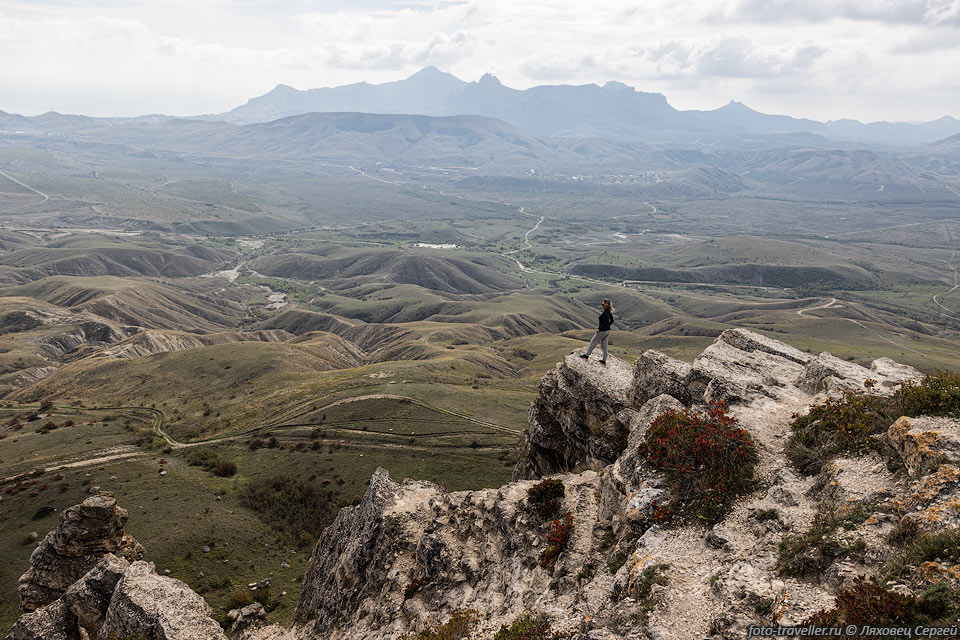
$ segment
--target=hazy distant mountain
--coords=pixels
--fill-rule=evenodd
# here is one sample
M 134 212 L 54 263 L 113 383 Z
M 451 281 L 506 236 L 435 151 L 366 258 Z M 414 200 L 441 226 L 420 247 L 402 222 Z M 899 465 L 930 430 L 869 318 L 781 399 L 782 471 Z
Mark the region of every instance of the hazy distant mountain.
M 542 138 L 499 120 L 478 116 L 437 117 L 417 115 L 349 113 L 307 113 L 263 123 L 244 125 L 189 119 L 141 120 L 112 123 L 102 134 L 96 127 L 82 137 L 90 141 L 108 141 L 143 150 L 171 150 L 239 156 L 334 160 L 340 162 L 401 162 L 426 166 L 445 163 L 464 166 L 568 164 L 599 163 L 632 163 L 662 156 L 641 143 L 618 143 L 597 139 L 571 138 Z
M 691 111 L 681 112 L 685 118 L 700 121 L 705 129 L 730 133 L 769 134 L 802 133 L 812 133 L 827 136 L 831 133 L 824 124 L 808 119 L 798 119 L 787 116 L 762 114 L 737 101 L 732 101 L 723 107 L 709 111 Z
M 960 133 L 960 120 L 946 116 L 932 122 L 916 124 L 879 122 L 866 124 L 852 120 L 841 120 L 825 123 L 786 116 L 763 114 L 735 101 L 719 109 L 707 111 L 680 111 L 673 108 L 662 94 L 641 92 L 619 82 L 609 82 L 604 85 L 543 85 L 521 90 L 506 87 L 494 76 L 487 74 L 478 81 L 468 83 L 431 66 L 406 79 L 377 85 L 364 83 L 301 91 L 280 84 L 270 92 L 226 113 L 205 117 L 240 124 L 270 121 L 278 118 L 310 112 L 347 112 L 441 115 L 480 115 L 500 119 L 541 136 L 554 137 L 600 137 L 615 140 L 640 140 L 654 142 L 708 142 L 719 137 L 743 134 L 767 134 L 813 133 L 834 139 L 890 144 L 919 144 L 932 142 Z
M 925 143 L 938 141 L 949 136 L 960 133 L 960 120 L 949 116 L 943 116 L 937 120 L 923 123 L 901 123 L 877 122 L 865 124 L 855 120 L 840 120 L 827 122 L 826 126 L 832 137 L 891 143 Z
M 301 91 L 285 85 L 278 85 L 267 94 L 251 99 L 244 105 L 226 114 L 222 114 L 220 119 L 239 124 L 266 122 L 292 115 L 313 112 L 409 113 L 428 115 L 440 114 L 447 101 L 463 90 L 467 83 L 450 74 L 442 72 L 433 67 L 427 67 L 404 80 L 375 85 L 363 82 L 332 88 L 320 88 Z
M 937 152 L 960 153 L 960 133 L 937 141 L 935 144 L 931 145 L 930 149 Z

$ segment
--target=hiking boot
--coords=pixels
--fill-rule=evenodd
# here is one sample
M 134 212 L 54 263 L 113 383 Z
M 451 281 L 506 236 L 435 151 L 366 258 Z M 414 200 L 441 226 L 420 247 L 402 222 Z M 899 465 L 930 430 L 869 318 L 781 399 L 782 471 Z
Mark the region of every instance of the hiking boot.
M 588 359 L 589 356 L 585 354 L 579 354 L 579 357 L 583 359 Z
M 605 366 L 606 364 L 606 360 L 600 360 L 599 362 L 600 364 Z

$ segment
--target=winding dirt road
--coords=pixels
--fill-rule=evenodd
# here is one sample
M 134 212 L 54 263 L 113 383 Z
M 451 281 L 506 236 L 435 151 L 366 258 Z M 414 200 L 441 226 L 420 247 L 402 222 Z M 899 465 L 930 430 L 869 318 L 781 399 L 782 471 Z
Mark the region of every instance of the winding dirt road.
M 949 295 L 960 288 L 960 275 L 953 263 L 956 251 L 954 251 L 949 261 L 943 261 L 953 272 L 953 278 L 954 282 L 953 287 L 943 294 L 936 294 L 931 297 L 933 301 L 942 311 L 937 312 L 941 315 L 960 320 L 953 310 L 947 307 L 941 303 L 940 299 Z
M 341 399 L 322 406 L 309 408 L 299 414 L 289 415 L 275 422 L 242 432 L 213 437 L 198 441 L 186 443 L 178 441 L 164 431 L 163 424 L 165 417 L 162 411 L 151 407 L 133 406 L 107 407 L 78 407 L 62 406 L 53 408 L 65 411 L 107 411 L 124 410 L 145 412 L 152 416 L 151 430 L 174 449 L 191 448 L 221 442 L 247 438 L 255 433 L 270 429 L 299 429 L 309 426 L 322 426 L 309 423 L 290 423 L 296 418 L 302 415 L 326 410 L 340 405 L 378 399 L 389 399 L 403 401 L 469 422 L 488 429 L 520 436 L 522 430 L 479 419 L 471 416 L 435 406 L 412 397 L 392 394 L 372 394 Z M 156 452 L 144 451 L 124 446 L 98 451 L 80 460 L 73 460 L 45 467 L 44 472 L 54 472 L 66 469 L 73 469 L 101 465 L 108 462 L 126 459 L 156 455 Z M 40 405 L 19 405 L 13 408 L 19 410 L 36 410 Z M 0 484 L 10 481 L 12 478 L 0 479 Z
M 0 211 L 0 213 L 5 213 L 41 204 L 49 200 L 49 196 L 46 194 L 14 178 L 5 172 L 0 170 L 0 174 L 15 183 L 41 196 L 43 198 L 39 202 L 35 202 L 6 209 Z

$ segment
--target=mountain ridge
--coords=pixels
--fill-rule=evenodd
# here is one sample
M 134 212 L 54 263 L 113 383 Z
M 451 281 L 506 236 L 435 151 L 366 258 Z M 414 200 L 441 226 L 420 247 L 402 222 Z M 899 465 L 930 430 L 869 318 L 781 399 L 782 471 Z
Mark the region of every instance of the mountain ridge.
M 540 85 L 521 90 L 507 87 L 494 75 L 486 73 L 476 82 L 466 82 L 435 67 L 426 67 L 406 79 L 379 84 L 361 83 L 301 90 L 282 84 L 230 111 L 200 117 L 243 124 L 267 121 L 307 112 L 354 111 L 382 113 L 412 113 L 426 115 L 483 115 L 500 119 L 541 136 L 560 137 L 591 135 L 616 139 L 636 140 L 690 138 L 705 135 L 727 135 L 740 132 L 761 133 L 815 133 L 839 140 L 870 142 L 885 144 L 932 143 L 960 132 L 960 120 L 946 115 L 930 122 L 914 123 L 892 122 L 863 122 L 847 119 L 819 122 L 811 119 L 761 113 L 735 100 L 715 110 L 676 110 L 663 94 L 643 92 L 618 81 L 577 85 Z

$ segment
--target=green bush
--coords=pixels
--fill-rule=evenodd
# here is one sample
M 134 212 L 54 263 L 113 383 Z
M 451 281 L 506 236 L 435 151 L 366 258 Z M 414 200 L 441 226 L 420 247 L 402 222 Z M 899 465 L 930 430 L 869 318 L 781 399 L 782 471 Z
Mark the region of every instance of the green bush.
M 936 532 L 924 531 L 912 524 L 902 524 L 891 532 L 889 540 L 892 544 L 898 544 L 902 550 L 888 559 L 883 571 L 884 580 L 895 580 L 909 577 L 910 567 L 915 567 L 927 562 L 939 560 L 951 564 L 960 563 L 960 530 L 952 529 Z
M 446 622 L 441 624 L 438 620 L 428 624 L 426 628 L 417 633 L 401 636 L 398 640 L 461 640 L 468 637 L 473 633 L 478 621 L 478 614 L 473 610 L 456 610 Z
M 187 454 L 186 459 L 189 465 L 202 467 L 211 472 L 216 467 L 220 460 L 217 452 L 209 448 L 198 448 L 192 450 Z
M 843 537 L 843 533 L 865 520 L 873 510 L 866 504 L 845 505 L 843 509 L 838 509 L 833 502 L 824 502 L 820 507 L 810 527 L 802 533 L 784 536 L 779 543 L 778 571 L 781 575 L 800 578 L 818 577 L 837 560 L 849 557 L 862 557 L 867 548 L 862 539 Z
M 946 371 L 933 374 L 928 376 L 919 383 L 903 385 L 896 393 L 895 397 L 903 415 L 914 417 L 919 415 L 950 416 L 960 418 L 960 373 Z
M 51 514 L 55 512 L 54 508 L 49 506 L 45 506 L 38 509 L 34 514 L 31 519 L 35 521 L 40 520 Z
M 339 507 L 335 502 L 332 491 L 325 491 L 312 482 L 282 475 L 264 479 L 253 480 L 241 492 L 241 502 L 258 513 L 262 519 L 303 547 L 314 543 L 322 530 L 333 521 Z
M 842 590 L 837 594 L 834 608 L 828 611 L 821 611 L 803 623 L 830 626 L 854 625 L 887 626 L 895 625 L 912 626 L 918 625 L 947 626 L 956 624 L 960 610 L 956 606 L 956 601 L 951 603 L 947 587 L 942 584 L 935 585 L 919 596 L 902 594 L 889 590 L 874 577 L 867 579 L 859 575 L 851 588 Z M 872 638 L 876 636 L 840 636 L 845 637 Z
M 748 432 L 737 426 L 737 421 L 726 413 L 723 403 L 716 403 L 709 411 L 701 412 L 685 409 L 681 411 L 669 410 L 655 419 L 647 431 L 643 450 L 647 461 L 657 468 L 665 471 L 674 498 L 667 512 L 713 522 L 722 519 L 737 496 L 749 490 L 753 486 L 754 468 L 758 459 L 755 446 Z
M 645 623 L 656 604 L 653 597 L 653 586 L 658 585 L 665 586 L 668 582 L 665 572 L 670 566 L 664 563 L 660 563 L 651 566 L 645 567 L 637 581 L 631 587 L 629 595 L 637 600 L 641 620 Z
M 899 416 L 896 399 L 892 397 L 876 396 L 853 393 L 848 391 L 840 399 L 828 399 L 819 404 L 812 406 L 806 415 L 795 416 L 791 428 L 792 432 L 786 447 L 787 457 L 799 471 L 809 474 L 818 473 L 829 459 L 844 453 L 853 453 L 879 448 L 879 441 L 875 436 L 884 432 Z
M 534 511 L 541 519 L 546 520 L 551 518 L 559 512 L 560 505 L 565 493 L 564 483 L 558 479 L 546 479 L 528 489 L 527 500 L 528 508 Z
M 878 396 L 848 391 L 840 399 L 830 399 L 811 407 L 808 414 L 794 417 L 791 436 L 786 447 L 787 456 L 800 471 L 809 474 L 818 473 L 826 462 L 838 455 L 879 449 L 881 441 L 877 436 L 885 432 L 896 419 L 904 415 L 913 417 L 923 415 L 960 417 L 960 374 L 953 372 L 938 372 L 917 383 L 903 385 L 891 396 Z
M 494 636 L 493 640 L 559 640 L 567 637 L 551 630 L 551 622 L 549 616 L 544 613 L 526 612 L 507 625 L 502 625 Z
M 238 469 L 236 463 L 232 461 L 219 461 L 214 469 L 214 474 L 219 477 L 231 477 L 236 475 Z

